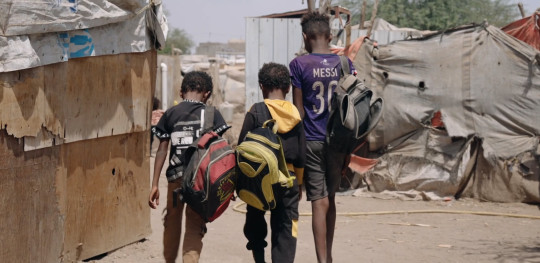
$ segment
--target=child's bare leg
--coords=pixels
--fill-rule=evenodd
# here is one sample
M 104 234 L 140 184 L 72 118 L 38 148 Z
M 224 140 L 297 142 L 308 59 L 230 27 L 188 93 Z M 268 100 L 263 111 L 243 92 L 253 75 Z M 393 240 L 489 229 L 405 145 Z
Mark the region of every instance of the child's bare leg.
M 317 259 L 319 263 L 326 263 L 327 257 L 327 246 L 326 242 L 327 234 L 327 215 L 329 207 L 329 202 L 328 197 L 324 197 L 324 198 L 312 201 L 312 226 L 315 244 Z
M 336 211 L 335 194 L 339 188 L 340 183 L 343 169 L 347 155 L 343 153 L 337 152 L 329 148 L 328 147 L 327 154 L 327 171 L 328 195 L 328 199 L 329 207 L 326 216 L 326 245 L 327 253 L 326 259 L 328 263 L 333 262 L 332 253 L 335 226 L 336 222 Z
M 326 217 L 326 257 L 327 263 L 329 263 L 333 262 L 332 255 L 332 248 L 333 244 L 334 234 L 336 219 L 336 211 L 335 196 L 329 196 L 328 198 L 329 202 L 329 206 L 328 211 Z
M 188 206 L 186 206 L 185 234 L 183 242 L 183 263 L 195 263 L 199 262 L 200 256 L 203 246 L 202 240 L 206 232 L 205 221 L 201 217 L 201 216 L 194 211 Z
M 164 219 L 164 230 L 163 239 L 164 253 L 165 262 L 169 263 L 171 262 L 175 262 L 177 257 L 179 248 L 182 229 L 182 219 L 183 215 L 184 203 L 178 202 L 178 207 L 173 207 L 173 191 L 178 188 L 182 186 L 182 180 L 177 180 L 168 183 L 167 202 L 166 211 Z

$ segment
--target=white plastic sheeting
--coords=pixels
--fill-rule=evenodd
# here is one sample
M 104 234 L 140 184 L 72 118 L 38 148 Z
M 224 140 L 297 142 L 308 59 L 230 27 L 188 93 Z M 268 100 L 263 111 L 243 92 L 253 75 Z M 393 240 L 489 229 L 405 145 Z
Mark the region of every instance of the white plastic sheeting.
M 34 1 L 19 2 L 9 1 L 5 3 L 0 3 L 0 13 L 9 19 L 0 22 L 0 26 L 2 30 L 0 38 L 0 72 L 8 72 L 61 62 L 80 57 L 109 55 L 122 53 L 143 52 L 158 46 L 155 42 L 165 42 L 163 37 L 167 32 L 166 18 L 162 15 L 161 5 L 155 6 L 155 1 L 151 2 L 147 0 L 85 1 L 63 0 L 49 1 Z
M 124 21 L 128 20 L 144 12 L 145 9 L 149 7 L 147 0 L 100 0 L 96 1 L 84 0 L 3 0 L 0 4 L 0 36 L 16 36 L 34 34 L 68 31 L 91 28 Z
M 142 14 L 134 19 L 128 21 L 87 29 L 56 33 L 38 34 L 7 37 L 0 37 L 0 72 L 6 72 L 24 69 L 66 61 L 69 59 L 90 56 L 97 56 L 117 54 L 122 53 L 143 52 L 149 50 L 152 46 L 146 32 L 146 27 L 144 15 Z

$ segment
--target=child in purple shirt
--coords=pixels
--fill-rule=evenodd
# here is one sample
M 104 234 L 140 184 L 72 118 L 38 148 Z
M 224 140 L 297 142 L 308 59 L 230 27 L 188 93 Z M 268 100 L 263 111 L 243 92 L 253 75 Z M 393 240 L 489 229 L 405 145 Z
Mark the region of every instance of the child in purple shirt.
M 289 66 L 293 88 L 293 102 L 299 110 L 303 120 L 306 137 L 306 163 L 304 173 L 307 200 L 312 202 L 312 220 L 315 245 L 318 262 L 332 262 L 332 249 L 336 218 L 335 193 L 339 187 L 342 169 L 345 164 L 346 154 L 337 152 L 328 147 L 325 142 L 327 121 L 329 116 L 329 107 L 333 91 L 337 87 L 340 76 L 341 65 L 339 56 L 331 52 L 329 46 L 331 36 L 328 16 L 314 12 L 309 12 L 302 17 L 301 23 L 305 48 L 309 54 L 292 59 Z M 349 59 L 349 65 L 353 74 L 355 70 Z

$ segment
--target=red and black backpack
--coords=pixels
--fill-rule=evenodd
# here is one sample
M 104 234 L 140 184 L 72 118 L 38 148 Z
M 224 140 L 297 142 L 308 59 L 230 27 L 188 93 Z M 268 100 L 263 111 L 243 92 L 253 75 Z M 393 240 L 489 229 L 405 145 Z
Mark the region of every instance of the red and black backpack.
M 179 195 L 180 200 L 186 203 L 207 222 L 212 222 L 224 212 L 228 206 L 235 190 L 235 171 L 236 161 L 235 152 L 226 140 L 213 131 L 213 120 L 215 108 L 211 106 L 206 106 L 204 117 L 203 134 L 189 146 L 184 155 L 183 187 L 175 190 L 175 195 Z M 175 202 L 178 197 L 174 197 Z

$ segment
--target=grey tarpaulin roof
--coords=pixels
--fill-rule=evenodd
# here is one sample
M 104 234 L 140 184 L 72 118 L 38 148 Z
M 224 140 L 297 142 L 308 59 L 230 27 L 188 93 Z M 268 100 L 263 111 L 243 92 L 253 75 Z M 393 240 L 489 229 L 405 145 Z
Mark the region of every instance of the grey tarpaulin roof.
M 498 167 L 512 159 L 519 168 L 526 153 L 539 155 L 540 115 L 540 54 L 535 49 L 492 26 L 467 26 L 415 40 L 399 41 L 374 48 L 372 43 L 366 42 L 356 56 L 355 63 L 360 75 L 373 90 L 386 101 L 382 119 L 369 138 L 370 150 L 379 153 L 379 163 L 374 169 L 370 178 L 375 186 L 399 190 L 418 189 L 434 193 L 439 196 L 452 195 L 458 191 L 459 185 L 466 176 L 466 166 L 474 156 L 471 149 L 472 141 L 477 141 L 481 147 L 481 158 L 486 161 L 482 168 L 495 173 L 491 175 L 508 177 L 511 173 Z M 429 125 L 435 111 L 441 111 L 446 130 L 436 130 Z M 536 192 L 532 194 L 538 199 L 538 181 L 536 178 Z
M 1 36 L 12 36 L 56 32 L 68 31 L 80 29 L 85 29 L 128 20 L 143 12 L 148 6 L 145 0 L 122 0 L 90 1 L 86 0 L 78 1 L 54 1 L 32 0 L 19 1 L 15 0 L 4 0 L 0 5 L 0 17 L 5 18 L 0 21 Z
M 54 1 L 32 0 L 22 1 L 8 0 L 0 3 L 0 37 L 0 72 L 5 72 L 18 70 L 65 61 L 71 58 L 106 55 L 122 53 L 143 52 L 155 47 L 153 41 L 157 36 L 150 37 L 149 32 L 159 36 L 166 35 L 166 20 L 161 11 L 161 1 L 138 0 L 68 1 Z M 146 27 L 151 27 L 150 32 Z

